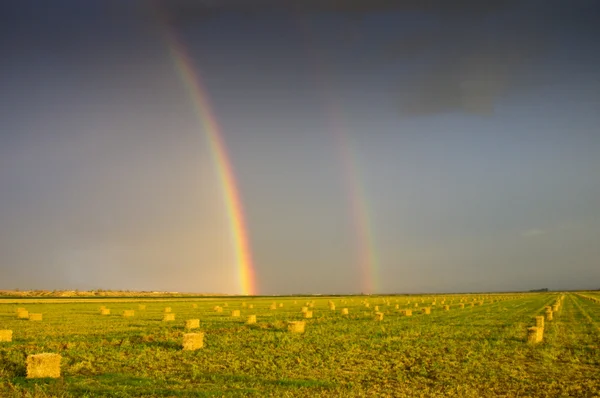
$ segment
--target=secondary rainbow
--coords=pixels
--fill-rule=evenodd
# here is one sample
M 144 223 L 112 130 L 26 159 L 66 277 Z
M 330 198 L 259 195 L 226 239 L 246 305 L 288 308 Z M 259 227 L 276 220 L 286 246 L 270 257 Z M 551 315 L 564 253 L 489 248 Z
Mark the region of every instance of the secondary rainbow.
M 371 294 L 378 290 L 379 283 L 378 278 L 379 274 L 378 259 L 368 204 L 366 192 L 362 183 L 363 178 L 360 173 L 356 153 L 356 145 L 353 144 L 345 122 L 346 118 L 338 99 L 334 94 L 330 80 L 331 74 L 328 70 L 326 60 L 318 51 L 314 44 L 309 24 L 299 16 L 297 20 L 300 30 L 305 36 L 309 57 L 313 60 L 317 84 L 322 89 L 325 108 L 343 171 L 344 182 L 352 219 L 355 244 L 358 257 L 357 261 L 360 269 L 361 287 L 363 293 Z
M 211 106 L 208 92 L 203 85 L 198 70 L 191 58 L 185 44 L 175 31 L 164 19 L 160 18 L 162 30 L 176 69 L 188 93 L 199 121 L 203 128 L 210 150 L 212 154 L 222 188 L 232 235 L 237 267 L 239 287 L 241 294 L 248 295 L 256 294 L 255 279 L 250 247 L 242 203 L 236 181 L 235 175 L 220 126 Z

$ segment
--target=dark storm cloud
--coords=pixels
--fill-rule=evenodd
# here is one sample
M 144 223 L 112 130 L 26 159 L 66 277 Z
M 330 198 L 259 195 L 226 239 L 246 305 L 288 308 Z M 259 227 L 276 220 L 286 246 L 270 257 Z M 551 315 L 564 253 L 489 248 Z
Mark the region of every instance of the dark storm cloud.
M 278 12 L 309 17 L 321 13 L 350 17 L 355 24 L 353 32 L 369 29 L 367 17 L 380 12 L 399 12 L 398 29 L 380 42 L 372 45 L 381 49 L 380 63 L 400 62 L 405 66 L 412 66 L 413 72 L 394 79 L 400 112 L 405 115 L 416 115 L 456 111 L 485 114 L 492 113 L 498 100 L 552 82 L 535 75 L 536 62 L 543 62 L 544 57 L 553 51 L 565 34 L 575 33 L 582 42 L 594 40 L 599 32 L 596 21 L 600 8 L 597 2 L 584 0 L 568 2 L 554 1 L 477 1 L 357 0 L 352 1 L 322 0 L 275 1 L 271 0 L 243 1 L 239 0 L 207 1 L 178 0 L 161 3 L 173 23 L 183 26 L 196 24 L 205 19 L 226 13 L 237 13 L 250 17 Z M 425 22 L 409 30 L 401 27 L 415 11 Z M 336 35 L 336 29 L 331 28 L 328 34 Z

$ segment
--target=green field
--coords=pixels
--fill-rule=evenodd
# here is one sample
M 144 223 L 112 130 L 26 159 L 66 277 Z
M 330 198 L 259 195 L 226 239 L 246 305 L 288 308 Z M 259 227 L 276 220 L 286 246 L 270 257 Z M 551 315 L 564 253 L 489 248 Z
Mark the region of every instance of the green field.
M 600 297 L 593 293 L 566 293 L 560 309 L 551 321 L 546 321 L 543 342 L 536 344 L 527 344 L 527 328 L 535 325 L 534 316 L 544 314 L 544 308 L 560 299 L 561 294 L 551 293 L 513 295 L 380 296 L 159 299 L 26 300 L 0 299 L 0 329 L 13 330 L 13 342 L 0 342 L 0 397 L 38 396 L 43 397 L 239 396 L 312 397 L 318 396 L 463 397 L 591 397 L 600 395 L 600 304 L 591 299 Z M 32 379 L 26 377 L 26 356 L 40 353 L 59 353 L 62 357 L 60 379 Z M 196 351 L 183 351 L 181 346 L 187 319 L 200 319 L 200 331 L 204 332 L 205 347 Z M 313 306 L 313 318 L 306 320 L 305 334 L 294 334 L 287 331 L 287 321 L 304 320 L 301 310 L 309 301 Z M 43 313 L 43 321 L 17 319 L 16 307 L 24 307 L 31 313 Z M 176 321 L 162 321 L 165 307 L 171 307 Z M 245 325 L 249 314 L 257 314 L 257 325 Z M 384 315 L 383 321 L 375 321 L 375 305 Z M 134 317 L 126 318 L 120 314 L 129 309 L 135 310 Z M 100 315 L 101 304 L 112 310 L 110 315 Z M 432 306 L 431 315 L 422 314 L 421 307 Z M 241 318 L 231 317 L 231 310 L 240 309 Z M 403 316 L 402 309 L 412 309 L 413 316 Z M 483 300 L 483 304 L 470 307 L 473 300 Z M 337 306 L 334 311 L 328 307 L 331 300 Z M 462 310 L 459 305 L 461 298 L 467 303 Z M 341 308 L 348 308 L 349 315 L 342 315 Z M 215 312 L 214 306 L 222 306 L 223 312 Z M 145 304 L 147 309 L 139 310 L 138 304 Z M 443 310 L 443 305 L 450 305 L 450 311 Z M 269 309 L 274 302 L 278 309 Z

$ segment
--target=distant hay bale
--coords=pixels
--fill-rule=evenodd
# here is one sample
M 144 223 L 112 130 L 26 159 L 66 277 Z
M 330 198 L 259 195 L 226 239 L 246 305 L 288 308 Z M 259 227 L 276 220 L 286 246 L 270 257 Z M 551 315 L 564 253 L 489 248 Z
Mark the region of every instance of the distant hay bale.
M 407 316 L 412 316 L 412 310 L 408 309 L 406 309 L 402 311 L 402 315 Z
M 28 319 L 29 317 L 29 312 L 26 310 L 22 310 L 18 312 L 17 313 L 17 318 L 22 319 Z
M 254 305 L 253 304 L 249 304 L 248 307 L 249 309 L 253 309 L 254 307 Z
M 315 306 L 314 302 L 310 302 L 308 305 L 309 308 L 314 308 L 314 304 Z
M 192 307 L 194 309 L 198 308 L 198 306 L 195 302 L 194 304 L 193 302 Z
M 59 354 L 47 353 L 41 353 L 43 354 L 28 355 L 26 360 L 27 368 L 27 378 L 60 378 L 60 367 L 61 357 Z
M 464 309 L 465 308 L 465 304 L 464 303 L 460 303 L 459 306 L 460 309 Z
M 374 309 L 375 312 L 379 312 L 379 306 L 375 306 Z
M 559 307 L 558 304 L 556 304 L 552 306 L 552 311 L 554 312 L 558 312 Z
M 376 312 L 375 315 L 375 320 L 378 321 L 382 321 L 384 316 L 384 313 L 380 312 Z
M 17 313 L 25 311 L 27 311 L 26 308 L 22 307 L 17 307 L 19 308 L 16 308 L 15 312 Z
M 13 331 L 11 330 L 0 330 L 0 342 L 11 342 L 12 340 Z
M 419 307 L 419 303 L 414 303 L 414 307 L 417 308 Z
M 475 305 L 474 301 L 473 303 L 472 301 L 470 304 L 471 307 L 474 307 Z
M 279 308 L 282 308 L 283 307 L 283 303 L 279 303 Z
M 431 308 L 429 307 L 423 307 L 421 310 L 423 314 L 431 314 Z
M 42 321 L 42 314 L 40 313 L 30 313 L 29 316 L 29 320 L 32 321 Z
M 342 308 L 341 313 L 343 315 L 348 315 L 349 313 L 349 312 L 348 308 Z
M 304 333 L 305 331 L 305 321 L 292 321 L 288 322 L 287 327 L 288 331 L 292 333 Z
M 444 311 L 448 311 L 450 310 L 450 306 L 448 305 L 444 305 L 443 308 Z
M 367 308 L 371 307 L 370 306 L 370 303 L 366 303 L 363 305 Z
M 144 310 L 146 309 L 146 305 L 140 304 L 139 306 L 138 304 L 138 309 L 140 310 Z
M 231 312 L 231 316 L 234 317 L 240 317 L 240 310 L 232 310 Z
M 104 309 L 106 309 L 106 306 L 103 305 L 99 307 L 99 310 L 102 311 Z
M 164 313 L 163 320 L 164 321 L 174 321 L 175 319 L 175 314 L 173 313 Z
M 333 302 L 329 302 L 329 309 L 333 311 L 337 310 L 336 309 L 336 307 L 334 303 Z
M 106 308 L 102 309 L 100 311 L 101 316 L 102 315 L 110 315 L 110 309 Z
M 218 313 L 221 313 L 223 310 L 223 308 L 219 306 L 215 306 L 214 308 L 213 306 L 213 310 Z
M 277 309 L 277 305 L 276 303 L 272 303 L 270 306 L 270 310 L 275 310 Z
M 395 304 L 395 309 L 398 310 L 399 308 L 399 304 Z
M 537 327 L 531 327 L 526 330 L 528 331 L 527 338 L 527 342 L 531 344 L 533 344 L 537 343 L 541 341 L 539 331 Z M 543 328 L 542 330 L 542 336 L 543 334 Z
M 172 308 L 170 307 L 165 307 L 164 309 L 164 313 L 170 313 L 172 312 Z
M 546 311 L 546 320 L 548 321 L 552 321 L 553 319 L 553 311 L 549 310 L 551 311 Z
M 183 336 L 183 350 L 191 350 L 189 351 L 197 350 L 204 347 L 204 333 L 185 333 Z
M 187 319 L 185 325 L 185 329 L 192 330 L 190 329 L 195 329 L 199 328 L 199 319 Z
M 308 311 L 304 312 L 304 318 L 312 318 L 313 316 L 313 311 Z
M 304 306 L 306 307 L 302 307 L 301 310 L 302 313 L 306 313 L 308 311 L 308 307 Z
M 247 319 L 246 324 L 255 324 L 257 323 L 257 319 L 256 315 L 249 315 Z
M 133 317 L 135 313 L 134 314 L 134 310 L 124 310 L 122 316 L 125 317 Z
M 544 329 L 544 317 L 542 316 L 537 316 L 535 317 L 536 323 L 536 327 Z
M 242 308 L 246 308 L 247 307 L 247 303 L 246 302 L 242 302 Z

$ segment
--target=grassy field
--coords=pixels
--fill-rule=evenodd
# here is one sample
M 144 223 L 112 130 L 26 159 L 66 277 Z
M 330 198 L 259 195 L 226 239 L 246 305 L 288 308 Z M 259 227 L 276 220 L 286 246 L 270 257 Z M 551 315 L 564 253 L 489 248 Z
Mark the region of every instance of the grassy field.
M 177 299 L 100 299 L 81 302 L 74 300 L 0 300 L 0 329 L 13 330 L 13 342 L 0 342 L 0 397 L 38 396 L 43 397 L 239 396 L 312 397 L 318 396 L 469 397 L 587 397 L 600 396 L 600 304 L 591 299 L 600 295 L 592 293 L 565 293 L 560 310 L 546 323 L 543 341 L 537 344 L 527 344 L 527 328 L 535 325 L 534 315 L 544 315 L 544 308 L 556 302 L 561 295 L 552 293 L 513 295 L 453 295 L 435 297 L 436 305 L 431 306 L 435 296 L 369 297 L 320 297 Z M 61 354 L 61 377 L 57 379 L 26 379 L 26 355 L 48 352 Z M 204 332 L 205 347 L 196 351 L 183 351 L 181 347 L 186 319 L 200 319 L 200 331 Z M 16 307 L 24 307 L 31 313 L 43 313 L 43 321 L 17 319 Z M 287 321 L 306 320 L 305 334 L 294 334 L 287 331 Z M 176 319 L 170 323 L 162 321 L 165 307 L 171 307 Z M 300 309 L 311 302 L 314 318 L 304 319 Z M 257 314 L 257 325 L 245 325 L 249 314 Z M 135 310 L 135 316 L 127 319 L 121 315 L 124 310 Z M 102 304 L 111 310 L 111 315 L 99 315 Z M 383 320 L 375 321 L 376 305 L 384 315 Z M 431 314 L 422 314 L 421 307 L 432 307 Z M 231 310 L 241 311 L 241 318 L 231 317 Z M 402 309 L 412 309 L 413 316 L 403 316 Z M 474 299 L 483 300 L 483 304 L 470 307 Z M 349 315 L 342 315 L 341 308 L 348 308 Z M 335 311 L 328 308 L 331 300 L 336 306 Z M 224 312 L 215 312 L 214 306 L 221 306 Z M 466 306 L 460 309 L 461 297 Z M 447 312 L 442 305 L 451 305 Z M 276 302 L 277 309 L 269 309 Z

